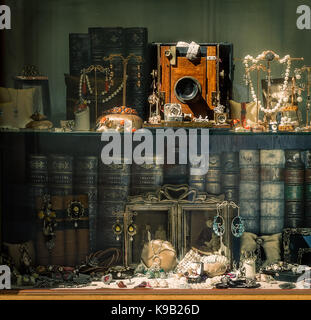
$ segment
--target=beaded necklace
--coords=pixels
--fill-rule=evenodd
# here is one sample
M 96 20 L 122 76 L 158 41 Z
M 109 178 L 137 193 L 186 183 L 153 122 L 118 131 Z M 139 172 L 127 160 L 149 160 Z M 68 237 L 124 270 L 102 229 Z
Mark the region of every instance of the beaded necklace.
M 251 57 L 253 56 L 248 55 L 244 58 L 243 63 L 245 67 L 246 78 L 248 83 L 249 83 L 252 97 L 254 102 L 258 103 L 260 110 L 264 112 L 265 113 L 269 113 L 271 114 L 277 112 L 282 107 L 283 103 L 284 103 L 288 102 L 288 98 L 285 94 L 286 90 L 287 90 L 291 64 L 291 60 L 290 55 L 287 55 L 280 59 L 279 55 L 275 54 L 274 57 L 281 64 L 287 63 L 285 74 L 284 82 L 281 89 L 280 96 L 280 97 L 277 103 L 274 108 L 271 109 L 263 107 L 260 100 L 258 99 L 254 89 L 253 83 L 250 75 L 249 64 L 250 61 L 253 65 L 258 63 L 259 61 L 264 59 L 267 52 L 263 52 L 255 58 Z

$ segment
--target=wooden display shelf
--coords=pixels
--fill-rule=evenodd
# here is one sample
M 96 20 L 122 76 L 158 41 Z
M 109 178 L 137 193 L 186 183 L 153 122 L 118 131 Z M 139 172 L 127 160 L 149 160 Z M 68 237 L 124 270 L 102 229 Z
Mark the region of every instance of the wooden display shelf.
M 12 290 L 6 291 L 2 290 L 0 293 L 0 300 L 311 300 L 311 290 L 307 289 L 291 289 L 289 290 L 275 289 L 191 289 L 107 289 L 30 289 L 26 290 Z
M 218 125 L 211 123 L 207 122 L 202 122 L 182 121 L 161 121 L 161 123 L 159 124 L 154 124 L 144 123 L 143 126 L 145 128 L 161 128 L 165 127 L 178 128 L 202 128 L 221 129 L 231 129 L 231 128 L 230 124 Z

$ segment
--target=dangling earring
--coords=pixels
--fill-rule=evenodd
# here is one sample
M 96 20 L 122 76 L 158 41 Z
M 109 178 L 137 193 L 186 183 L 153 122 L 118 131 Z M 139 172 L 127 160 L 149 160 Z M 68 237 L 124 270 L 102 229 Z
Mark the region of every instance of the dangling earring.
M 231 206 L 235 208 L 238 208 L 238 214 L 237 216 L 233 218 L 231 225 L 231 229 L 233 236 L 237 237 L 237 238 L 242 236 L 245 230 L 244 222 L 242 217 L 240 217 L 240 208 L 233 202 L 231 203 L 230 201 Z
M 302 93 L 300 88 L 298 91 L 298 93 L 297 102 L 300 103 L 304 100 L 303 99 L 301 95 Z
M 222 237 L 225 231 L 225 224 L 224 219 L 220 214 L 220 207 L 223 205 L 221 204 L 217 204 L 217 214 L 214 218 L 213 225 L 213 230 L 217 236 L 218 236 Z
M 130 241 L 133 241 L 133 236 L 136 235 L 137 231 L 137 227 L 135 223 L 134 225 L 133 219 L 131 217 L 131 221 L 127 228 L 127 231 L 130 237 Z
M 120 236 L 123 232 L 123 226 L 120 222 L 119 218 L 118 217 L 115 223 L 112 227 L 112 229 L 114 233 L 116 236 L 116 240 L 118 241 L 120 240 Z

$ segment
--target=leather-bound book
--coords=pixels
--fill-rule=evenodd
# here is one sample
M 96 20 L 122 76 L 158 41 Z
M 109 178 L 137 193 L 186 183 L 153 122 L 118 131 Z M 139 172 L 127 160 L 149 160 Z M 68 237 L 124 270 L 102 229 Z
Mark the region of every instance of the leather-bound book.
M 103 60 L 106 58 L 113 54 L 118 54 L 125 55 L 124 38 L 124 29 L 121 27 L 89 27 L 89 32 L 91 44 L 91 61 L 93 65 L 109 66 L 110 63 Z M 114 75 L 118 77 L 122 76 L 123 72 L 122 61 L 120 58 L 115 58 L 112 63 Z
M 239 152 L 225 152 L 221 154 L 222 168 L 222 184 L 223 192 L 227 201 L 232 201 L 238 204 L 239 200 L 239 184 L 240 180 L 239 169 Z
M 131 177 L 131 165 L 127 164 L 124 164 L 124 160 L 122 157 L 121 164 L 114 164 L 106 165 L 99 159 L 98 195 L 99 202 L 98 203 L 98 215 L 96 233 L 97 231 L 97 250 L 103 250 L 111 248 L 122 248 L 122 238 L 118 240 L 113 231 L 113 226 L 116 221 L 115 213 L 124 210 L 129 193 Z
M 70 68 L 70 75 L 80 75 L 82 69 L 88 67 L 91 63 L 91 55 L 90 38 L 89 34 L 71 33 L 69 36 L 69 46 Z
M 70 195 L 64 197 L 64 211 L 66 214 L 66 218 L 64 222 L 64 229 L 65 241 L 64 245 L 65 255 L 65 265 L 74 267 L 75 266 L 80 265 L 86 261 L 86 258 L 89 254 L 89 218 L 88 195 L 84 194 L 85 195 Z
M 206 175 L 206 180 L 205 191 L 210 194 L 215 195 L 220 195 L 222 192 L 221 179 L 222 175 L 221 168 L 221 159 L 220 154 L 210 154 L 209 157 L 209 169 Z
M 96 248 L 96 234 L 97 212 L 97 208 L 98 192 L 97 188 L 98 176 L 98 158 L 95 156 L 84 156 L 75 158 L 74 163 L 74 188 L 75 194 L 87 195 L 88 199 L 89 223 L 89 233 L 90 251 L 94 252 Z
M 239 155 L 240 177 L 239 193 L 240 192 L 239 198 L 240 212 L 241 216 L 244 220 L 245 226 L 245 231 L 254 233 L 259 235 L 260 229 L 260 178 L 259 174 L 260 170 L 260 155 L 259 150 L 240 150 Z
M 286 158 L 285 167 L 285 228 L 295 228 L 304 227 L 304 186 L 305 174 L 304 165 L 301 159 L 301 154 L 300 150 L 285 150 L 285 160 Z
M 127 71 L 128 76 L 127 81 L 127 105 L 136 109 L 139 115 L 144 119 L 146 118 L 146 112 L 148 104 L 148 90 L 150 86 L 149 67 L 148 40 L 148 28 L 136 27 L 124 29 L 125 39 L 125 50 L 126 56 L 133 55 L 136 56 L 129 60 Z
M 284 225 L 285 212 L 284 189 L 284 178 L 285 156 L 284 150 L 276 150 L 260 150 L 261 177 L 260 194 L 261 207 L 260 220 L 260 233 L 263 235 L 273 234 L 282 232 Z
M 53 154 L 49 156 L 49 165 L 48 163 L 49 171 L 49 192 L 52 196 L 55 195 L 60 195 L 60 196 L 72 194 L 73 188 L 73 157 L 66 155 L 61 155 Z

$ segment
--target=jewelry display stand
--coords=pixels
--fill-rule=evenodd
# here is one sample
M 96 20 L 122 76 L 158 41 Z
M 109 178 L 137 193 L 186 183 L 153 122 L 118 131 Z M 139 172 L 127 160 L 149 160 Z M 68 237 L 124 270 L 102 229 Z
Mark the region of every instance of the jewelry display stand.
M 274 52 L 270 50 L 263 52 L 255 58 L 248 55 L 244 58 L 243 63 L 245 67 L 246 78 L 247 83 L 250 87 L 252 97 L 257 106 L 257 124 L 258 126 L 259 117 L 258 115 L 260 110 L 265 113 L 264 120 L 264 124 L 266 128 L 268 128 L 273 114 L 275 114 L 282 106 L 284 102 L 284 96 L 288 86 L 288 82 L 290 71 L 291 61 L 302 61 L 304 58 L 292 58 L 288 55 L 282 58 Z M 282 88 L 280 97 L 278 102 L 274 108 L 272 108 L 271 103 L 271 94 L 270 96 L 271 88 L 271 62 L 277 61 L 281 64 L 287 63 L 287 69 L 286 67 L 284 82 Z M 260 101 L 257 96 L 259 93 L 259 84 L 258 82 L 260 74 L 260 70 L 261 70 L 267 73 L 267 87 L 266 108 L 262 107 Z M 251 78 L 250 72 L 256 70 L 257 70 L 257 95 L 256 95 Z M 258 64 L 260 61 L 264 61 L 267 65 Z M 248 65 L 250 61 L 252 64 Z
M 81 69 L 80 85 L 79 89 L 80 99 L 86 101 L 87 105 L 88 104 L 92 103 L 88 100 L 84 100 L 81 94 L 86 95 L 86 86 L 87 86 L 91 95 L 94 95 L 95 99 L 95 122 L 97 122 L 99 114 L 99 99 L 98 76 L 98 72 L 102 74 L 106 74 L 105 87 L 101 94 L 101 95 L 105 97 L 102 101 L 103 104 L 109 101 L 113 98 L 123 89 L 122 105 L 126 107 L 126 100 L 127 74 L 127 68 L 128 64 L 131 59 L 136 59 L 137 62 L 142 63 L 143 60 L 141 56 L 138 56 L 134 54 L 131 54 L 125 58 L 120 54 L 111 54 L 106 59 L 105 57 L 103 61 L 110 62 L 110 67 L 104 67 L 100 65 L 92 65 L 85 69 Z M 112 61 L 117 58 L 122 59 L 123 69 L 123 76 L 121 84 L 117 88 L 114 92 L 110 93 L 106 98 L 105 95 L 108 94 L 110 89 L 114 83 L 114 73 L 112 67 Z M 92 90 L 88 76 L 88 74 L 94 73 L 94 90 Z
M 90 91 L 90 94 L 93 94 L 93 90 L 91 89 L 89 80 L 88 79 L 87 74 L 94 72 L 94 84 L 95 104 L 95 121 L 98 117 L 98 89 L 97 76 L 97 72 L 104 73 L 108 72 L 108 68 L 104 68 L 103 66 L 97 65 L 92 65 L 87 68 L 82 70 L 81 72 L 80 89 L 80 99 L 81 97 L 81 93 L 82 79 L 84 75 L 84 79 L 85 78 Z
M 311 66 L 303 66 L 302 68 L 298 69 L 301 73 L 306 72 L 307 74 L 307 78 L 306 85 L 307 91 L 306 110 L 306 126 L 304 127 L 304 131 L 311 131 L 310 121 L 309 116 L 309 114 L 311 103 L 310 89 L 311 85 Z
M 123 66 L 123 83 L 122 81 L 123 87 L 123 106 L 126 106 L 126 96 L 127 78 L 127 68 L 128 64 L 131 59 L 136 59 L 136 61 L 142 63 L 143 60 L 141 56 L 138 56 L 134 54 L 131 54 L 126 57 L 122 57 L 124 56 L 120 54 L 113 54 L 106 58 L 104 58 L 104 61 L 111 61 L 116 58 L 120 58 L 122 60 Z

